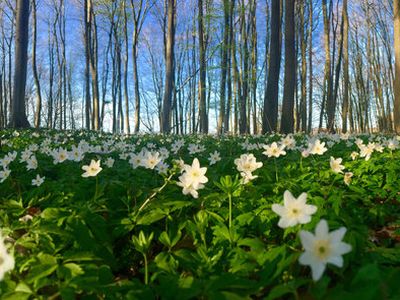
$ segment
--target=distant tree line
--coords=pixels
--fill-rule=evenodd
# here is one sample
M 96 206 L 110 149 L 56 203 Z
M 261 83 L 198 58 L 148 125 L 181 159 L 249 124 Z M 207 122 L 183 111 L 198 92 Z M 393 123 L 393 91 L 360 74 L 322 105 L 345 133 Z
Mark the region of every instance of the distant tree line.
M 42 127 L 64 129 L 84 128 L 104 131 L 107 117 L 113 132 L 160 131 L 164 133 L 235 133 L 310 132 L 315 129 L 331 132 L 400 132 L 400 0 L 313 0 L 193 0 L 189 1 L 177 0 L 73 0 L 5 0 L 0 3 L 0 128 Z M 77 12 L 79 28 L 71 28 L 72 11 Z M 48 31 L 39 30 L 38 23 Z M 71 40 L 71 31 L 75 34 L 75 40 Z

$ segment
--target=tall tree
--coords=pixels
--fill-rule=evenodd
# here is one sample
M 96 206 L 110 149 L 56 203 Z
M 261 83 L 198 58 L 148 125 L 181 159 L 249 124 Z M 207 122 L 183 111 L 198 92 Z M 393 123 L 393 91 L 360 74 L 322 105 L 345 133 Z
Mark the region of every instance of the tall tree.
M 13 128 L 22 128 L 31 127 L 27 119 L 25 107 L 25 95 L 27 71 L 27 55 L 29 39 L 29 5 L 30 0 L 17 0 L 16 15 L 16 27 L 15 50 L 15 69 L 13 90 L 11 119 L 9 126 Z
M 293 113 L 294 107 L 294 100 L 295 86 L 296 74 L 294 66 L 296 62 L 295 41 L 295 21 L 294 14 L 295 0 L 285 0 L 285 62 L 284 85 L 282 111 L 281 126 L 280 131 L 283 133 L 289 133 L 293 132 L 294 128 L 294 117 Z
M 309 52 L 308 50 L 309 56 L 309 84 L 308 89 L 309 87 L 308 100 L 308 121 L 307 132 L 310 133 L 312 129 L 312 125 L 313 97 L 313 29 L 314 31 L 313 24 L 313 0 L 309 0 L 309 23 L 310 21 L 308 34 L 309 46 Z
M 224 21 L 223 26 L 223 40 L 221 50 L 221 73 L 220 96 L 220 107 L 217 128 L 217 132 L 220 134 L 224 131 L 223 124 L 225 116 L 226 90 L 227 69 L 228 65 L 228 54 L 229 32 L 229 20 L 230 6 L 232 5 L 231 1 L 227 0 L 223 0 Z
M 305 27 L 306 26 L 305 19 L 305 1 L 301 1 L 300 6 L 300 37 L 301 59 L 301 96 L 299 112 L 300 112 L 301 130 L 302 132 L 306 132 L 307 128 L 307 81 L 306 83 L 307 77 L 307 61 L 306 57 L 307 39 L 307 31 Z M 307 26 L 308 28 L 308 23 Z
M 200 133 L 208 133 L 208 122 L 206 100 L 206 61 L 205 57 L 206 47 L 206 41 L 204 29 L 204 20 L 203 11 L 204 9 L 203 4 L 203 0 L 198 0 L 198 22 L 199 44 L 199 56 L 200 62 L 199 85 L 199 117 Z
M 175 32 L 176 5 L 176 0 L 166 0 L 168 5 L 167 11 L 168 19 L 168 28 L 166 44 L 166 66 L 165 83 L 164 100 L 163 98 L 161 133 L 170 133 L 171 129 L 171 107 L 173 94 L 174 84 L 174 54 Z
M 265 90 L 264 99 L 263 120 L 262 133 L 277 131 L 278 109 L 279 78 L 281 59 L 281 38 L 280 29 L 281 25 L 280 0 L 272 0 L 271 5 L 271 29 L 270 52 L 270 56 L 268 62 L 269 67 L 268 70 L 267 86 Z
M 89 23 L 90 19 L 89 2 L 91 0 L 85 0 L 84 3 L 84 33 L 85 55 L 85 76 L 84 74 L 85 82 L 85 126 L 88 131 L 90 128 L 90 118 L 91 104 L 90 81 L 90 28 Z
M 323 118 L 325 111 L 325 107 L 327 108 L 328 120 L 328 125 L 333 124 L 334 116 L 334 112 L 332 112 L 333 105 L 332 104 L 333 99 L 332 94 L 332 79 L 331 64 L 330 41 L 330 31 L 331 9 L 331 4 L 329 10 L 328 9 L 327 0 L 322 0 L 322 4 L 324 24 L 324 35 L 325 57 L 325 64 L 323 90 L 323 97 L 321 107 L 321 112 L 320 117 L 319 128 L 322 128 Z
M 395 59 L 395 70 L 394 91 L 395 95 L 394 108 L 394 121 L 395 131 L 400 134 L 400 0 L 394 0 L 394 37 Z
M 94 13 L 93 5 L 92 0 L 87 0 L 88 10 L 88 14 L 87 25 L 89 29 L 89 46 L 90 67 L 90 71 L 92 79 L 93 108 L 92 115 L 93 115 L 92 122 L 92 127 L 95 131 L 100 129 L 100 124 L 99 122 L 100 118 L 99 109 L 100 105 L 99 98 L 98 70 L 98 45 L 97 28 L 96 17 Z
M 348 0 L 343 0 L 343 57 L 343 65 L 344 79 L 343 77 L 344 83 L 343 97 L 342 114 L 342 132 L 347 132 L 347 127 L 349 104 L 349 55 L 348 46 L 349 48 L 348 39 L 348 30 L 349 26 L 348 17 L 348 9 L 347 11 L 348 4 Z
M 40 127 L 41 120 L 42 100 L 40 83 L 37 68 L 36 58 L 37 30 L 37 4 L 36 0 L 32 0 L 32 19 L 33 17 L 32 24 L 32 60 L 32 64 L 33 74 L 36 90 L 37 95 L 36 106 L 34 125 L 36 128 Z
M 139 87 L 139 81 L 137 61 L 137 55 L 139 38 L 143 25 L 143 24 L 151 6 L 150 0 L 146 0 L 144 4 L 142 0 L 137 1 L 131 0 L 133 22 L 132 53 L 133 80 L 134 82 L 135 106 L 134 132 L 137 133 L 140 128 L 140 107 L 141 105 Z M 128 108 L 127 106 L 126 118 L 129 118 L 128 113 Z
M 241 56 L 242 68 L 241 68 L 239 81 L 241 82 L 241 89 L 238 90 L 239 119 L 239 133 L 242 134 L 248 133 L 247 113 L 247 109 L 249 90 L 249 57 L 248 40 L 248 36 L 246 14 L 246 10 L 245 1 L 241 0 L 240 11 L 240 34 L 241 36 L 240 41 L 241 47 L 240 52 Z

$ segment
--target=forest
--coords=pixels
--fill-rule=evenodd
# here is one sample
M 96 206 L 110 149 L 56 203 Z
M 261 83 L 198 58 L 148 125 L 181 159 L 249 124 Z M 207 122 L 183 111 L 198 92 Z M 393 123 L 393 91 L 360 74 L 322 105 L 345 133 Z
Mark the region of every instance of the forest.
M 238 134 L 278 132 L 400 132 L 400 25 L 398 0 L 283 0 L 74 0 L 1 0 L 0 6 L 0 127 L 26 127 L 62 129 L 89 129 L 120 133 L 155 132 L 183 134 L 194 133 L 225 133 Z
M 400 289 L 400 0 L 0 0 L 0 300 L 7 300 L 338 300 L 399 300 Z

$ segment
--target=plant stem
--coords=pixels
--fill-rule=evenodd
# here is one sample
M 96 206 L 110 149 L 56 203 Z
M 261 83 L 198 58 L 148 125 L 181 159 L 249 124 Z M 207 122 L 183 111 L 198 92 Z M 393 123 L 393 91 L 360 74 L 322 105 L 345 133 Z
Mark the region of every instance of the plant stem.
M 303 158 L 304 157 L 300 156 L 300 169 L 302 173 L 303 171 Z
M 145 284 L 148 285 L 148 266 L 147 257 L 145 253 L 143 253 L 144 260 L 145 270 Z
M 165 181 L 163 185 L 147 198 L 143 204 L 141 206 L 138 211 L 139 212 L 141 212 L 148 203 L 159 193 L 165 188 L 171 179 L 172 177 L 175 173 L 172 173 Z
M 94 199 L 96 202 L 98 195 L 98 178 L 96 175 L 96 181 L 95 192 Z
M 280 181 L 279 180 L 278 175 L 278 171 L 276 158 L 274 158 L 275 170 L 275 172 L 276 182 Z
M 231 229 L 232 225 L 232 198 L 231 193 L 228 193 L 229 207 L 229 229 Z

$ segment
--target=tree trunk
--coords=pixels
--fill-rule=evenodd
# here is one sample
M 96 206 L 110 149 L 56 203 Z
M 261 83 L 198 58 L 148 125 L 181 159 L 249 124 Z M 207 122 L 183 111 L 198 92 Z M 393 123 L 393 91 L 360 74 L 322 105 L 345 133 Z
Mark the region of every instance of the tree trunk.
M 100 129 L 99 116 L 99 93 L 98 76 L 97 63 L 98 59 L 97 58 L 98 54 L 97 31 L 97 25 L 92 5 L 92 0 L 88 0 L 88 4 L 89 6 L 88 10 L 89 14 L 88 25 L 90 29 L 89 34 L 89 47 L 90 67 L 90 71 L 92 79 L 93 108 L 92 115 L 93 115 L 92 122 L 92 127 L 95 131 Z
M 128 21 L 126 9 L 126 4 L 127 3 L 123 2 L 124 25 L 123 31 L 124 33 L 125 46 L 124 59 L 124 72 L 123 77 L 124 93 L 125 115 L 124 124 L 125 122 L 125 132 L 129 134 L 130 132 L 129 111 L 129 105 L 128 84 L 128 67 L 129 53 L 128 46 L 129 48 L 128 31 Z
M 347 6 L 348 0 L 343 0 L 343 22 L 344 20 L 343 29 L 343 57 L 344 87 L 343 94 L 342 117 L 342 132 L 347 133 L 348 110 L 349 110 L 349 62 L 348 39 L 348 30 L 349 26 L 348 17 Z
M 280 15 L 280 0 L 272 0 L 271 7 L 271 31 L 270 52 L 267 85 L 264 96 L 263 125 L 262 133 L 277 131 L 278 109 L 279 78 L 281 58 L 281 50 L 280 41 L 281 37 L 280 30 L 281 19 Z
M 306 53 L 307 47 L 305 35 L 307 32 L 304 27 L 305 15 L 305 0 L 300 3 L 301 8 L 300 17 L 300 36 L 301 58 L 301 93 L 300 108 L 301 130 L 302 132 L 306 132 L 307 128 L 307 82 L 306 84 L 307 76 L 307 66 Z
M 225 115 L 224 120 L 224 132 L 228 132 L 229 130 L 230 117 L 232 104 L 232 71 L 231 67 L 232 55 L 231 47 L 233 38 L 233 15 L 235 3 L 235 0 L 230 1 L 229 20 L 229 31 L 227 58 L 227 102 Z
M 32 31 L 33 29 L 32 38 L 32 64 L 33 74 L 36 90 L 37 96 L 35 116 L 34 121 L 34 125 L 36 128 L 40 127 L 41 120 L 42 100 L 41 94 L 41 90 L 38 73 L 37 71 L 36 56 L 36 52 L 37 30 L 37 18 L 36 14 L 37 10 L 37 5 L 36 0 L 32 0 L 32 14 L 33 18 Z
M 206 50 L 204 29 L 203 10 L 203 0 L 198 0 L 198 8 L 199 12 L 198 19 L 199 44 L 199 58 L 200 62 L 199 83 L 199 107 L 200 133 L 208 133 L 208 121 L 207 117 L 206 94 L 206 65 L 205 54 Z
M 27 56 L 29 37 L 28 31 L 29 25 L 29 0 L 18 0 L 17 5 L 15 49 L 15 65 L 14 84 L 12 102 L 12 112 L 9 127 L 16 128 L 24 128 L 31 127 L 27 119 L 25 107 L 25 94 L 27 71 Z
M 223 3 L 224 17 L 223 40 L 221 52 L 221 73 L 220 96 L 220 108 L 218 120 L 217 130 L 218 134 L 223 134 L 221 133 L 225 131 L 223 127 L 224 123 L 225 114 L 226 92 L 226 85 L 227 73 L 228 61 L 227 63 L 228 56 L 229 30 L 229 18 L 230 6 L 233 5 L 229 0 L 224 0 Z
M 258 133 L 257 106 L 257 63 L 258 59 L 257 42 L 257 22 L 256 15 L 257 5 L 257 1 L 253 0 L 251 8 L 251 27 L 252 39 L 251 50 L 252 48 L 251 55 L 251 84 L 252 94 L 253 116 L 253 133 L 256 134 Z
M 85 126 L 88 131 L 90 128 L 90 114 L 91 106 L 90 101 L 91 103 L 90 94 L 90 48 L 89 44 L 90 42 L 89 37 L 90 31 L 89 22 L 89 12 L 88 8 L 89 2 L 87 2 L 91 0 L 85 0 L 84 3 L 84 30 L 85 52 Z
M 295 0 L 285 0 L 285 63 L 284 86 L 283 98 L 282 111 L 281 128 L 280 129 L 281 133 L 289 133 L 293 132 L 294 128 L 294 115 L 293 117 L 294 102 L 295 82 L 296 78 L 295 63 L 296 65 L 295 44 L 295 33 L 294 6 Z
M 308 115 L 308 125 L 307 132 L 311 134 L 312 128 L 312 119 L 313 113 L 312 115 L 313 107 L 313 0 L 309 0 L 309 23 L 310 21 L 309 30 L 309 38 L 308 36 L 309 42 L 309 84 Z
M 175 31 L 176 3 L 176 0 L 165 0 L 168 1 L 168 32 L 166 44 L 166 66 L 165 83 L 165 87 L 163 103 L 163 110 L 161 132 L 164 133 L 169 134 L 171 130 L 171 106 L 173 93 L 174 77 L 174 53 Z
M 247 118 L 247 104 L 248 100 L 249 72 L 248 64 L 249 62 L 248 39 L 246 24 L 246 18 L 244 1 L 242 1 L 241 14 L 240 20 L 241 26 L 241 48 L 241 52 L 243 56 L 243 68 L 240 73 L 242 74 L 241 78 L 242 88 L 238 98 L 239 110 L 239 133 L 242 134 L 248 133 Z
M 394 38 L 395 60 L 395 68 L 394 91 L 395 95 L 394 106 L 394 124 L 395 130 L 399 135 L 400 131 L 400 0 L 394 0 Z

